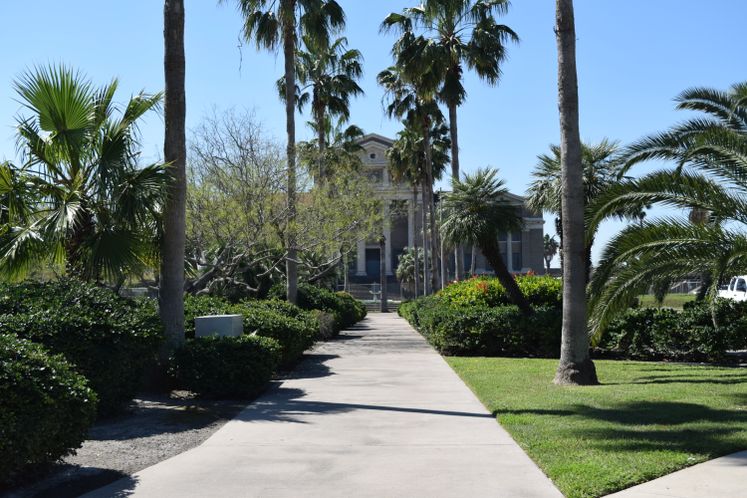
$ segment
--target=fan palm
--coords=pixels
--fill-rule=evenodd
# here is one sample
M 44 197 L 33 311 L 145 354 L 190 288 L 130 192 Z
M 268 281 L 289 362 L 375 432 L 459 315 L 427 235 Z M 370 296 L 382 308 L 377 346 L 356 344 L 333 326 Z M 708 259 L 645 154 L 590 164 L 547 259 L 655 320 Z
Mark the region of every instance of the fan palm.
M 528 188 L 526 201 L 529 208 L 539 212 L 546 211 L 556 215 L 556 230 L 560 236 L 560 243 L 562 247 L 562 198 L 563 192 L 561 158 L 561 150 L 559 146 L 551 145 L 549 154 L 538 155 L 538 162 L 532 175 L 534 179 Z M 619 152 L 618 143 L 605 138 L 597 144 L 581 144 L 583 175 L 584 203 L 588 204 L 607 188 L 620 180 L 623 166 Z M 587 281 L 590 274 L 591 264 L 591 250 L 596 233 L 590 233 L 587 227 L 585 251 Z
M 296 97 L 300 112 L 310 100 L 313 119 L 310 124 L 317 136 L 316 144 L 319 150 L 319 179 L 325 176 L 323 158 L 332 121 L 337 120 L 339 124 L 348 122 L 350 113 L 350 101 L 352 97 L 362 95 L 363 91 L 356 81 L 362 76 L 362 54 L 357 50 L 347 48 L 347 39 L 343 37 L 337 39 L 330 45 L 320 44 L 308 36 L 303 36 L 305 50 L 298 50 L 296 55 L 297 59 L 296 69 L 299 86 Z M 277 81 L 283 100 L 285 95 L 285 77 Z
M 594 227 L 607 217 L 622 209 L 634 209 L 653 204 L 684 210 L 688 215 L 647 220 L 636 226 L 629 226 L 611 240 L 606 247 L 591 282 L 591 332 L 598 337 L 615 314 L 628 306 L 633 298 L 656 281 L 677 279 L 689 274 L 709 272 L 713 278 L 710 290 L 713 294 L 723 275 L 747 271 L 747 200 L 747 83 L 733 85 L 727 92 L 706 88 L 690 88 L 677 97 L 678 109 L 704 113 L 666 131 L 647 137 L 628 147 L 626 151 L 627 167 L 649 159 L 670 160 L 676 163 L 674 170 L 655 171 L 638 179 L 625 181 L 608 189 L 590 206 L 587 215 L 589 225 Z
M 295 122 L 296 68 L 296 52 L 300 33 L 322 47 L 329 45 L 330 34 L 344 27 L 345 21 L 344 12 L 335 0 L 235 0 L 244 18 L 243 35 L 247 41 L 255 42 L 257 47 L 273 51 L 282 46 L 284 60 L 285 100 L 287 144 L 287 200 L 288 222 L 286 230 L 286 253 L 287 299 L 293 303 L 297 303 L 298 264 L 296 235 L 297 193 Z
M 463 82 L 464 67 L 474 70 L 478 76 L 492 85 L 497 85 L 502 74 L 501 64 L 506 60 L 507 54 L 506 46 L 508 42 L 518 42 L 518 37 L 512 29 L 496 22 L 495 17 L 506 14 L 511 3 L 507 0 L 426 0 L 420 6 L 404 9 L 402 13 L 392 13 L 383 21 L 386 29 L 396 29 L 402 32 L 416 30 L 432 41 L 434 49 L 431 53 L 443 62 L 441 66 L 443 73 L 438 97 L 448 107 L 451 138 L 452 178 L 459 179 L 460 164 L 459 159 L 457 110 L 467 97 Z M 458 248 L 456 252 L 456 279 L 462 279 L 464 271 L 463 252 Z
M 413 189 L 412 207 L 417 207 L 418 188 L 420 187 L 422 195 L 422 207 L 421 211 L 423 232 L 423 249 L 427 248 L 427 215 L 426 211 L 428 196 L 425 174 L 426 162 L 422 133 L 411 128 L 407 128 L 397 133 L 397 138 L 387 152 L 390 173 L 395 182 L 408 183 Z M 441 177 L 449 161 L 448 151 L 449 147 L 448 132 L 447 128 L 443 123 L 432 128 L 430 136 L 432 176 L 437 179 Z M 425 274 L 424 285 L 424 294 L 430 293 L 430 269 L 427 263 L 424 269 Z M 416 275 L 416 289 L 418 284 Z M 417 250 L 417 244 L 413 245 Z
M 80 74 L 64 66 L 32 69 L 15 82 L 15 89 L 25 110 L 32 114 L 18 119 L 18 144 L 26 163 L 20 168 L 7 163 L 0 168 L 0 193 L 3 203 L 3 220 L 5 228 L 0 245 L 0 270 L 8 279 L 24 278 L 32 268 L 45 261 L 66 265 L 69 273 L 90 280 L 120 280 L 131 270 L 155 263 L 159 219 L 169 177 L 163 163 L 137 168 L 137 124 L 144 114 L 159 107 L 161 96 L 141 93 L 131 98 L 119 113 L 113 99 L 117 89 L 116 80 L 98 89 Z
M 545 260 L 546 266 L 546 273 L 549 274 L 550 273 L 551 263 L 552 259 L 557 255 L 559 247 L 558 241 L 553 237 L 545 233 L 543 241 L 543 255 Z
M 507 268 L 500 251 L 498 239 L 500 233 L 512 231 L 521 228 L 521 219 L 515 207 L 506 201 L 507 190 L 502 179 L 497 178 L 497 169 L 480 169 L 473 175 L 466 175 L 463 180 L 452 180 L 452 192 L 445 194 L 444 205 L 446 216 L 442 223 L 442 232 L 445 240 L 452 244 L 473 244 L 479 247 L 512 301 L 525 314 L 531 314 L 531 307 Z
M 422 67 L 419 72 L 411 68 L 405 69 L 403 64 L 393 66 L 379 73 L 377 78 L 380 85 L 385 89 L 387 102 L 385 110 L 388 116 L 402 119 L 405 127 L 420 131 L 425 166 L 423 184 L 427 194 L 427 201 L 424 205 L 429 215 L 431 261 L 433 269 L 432 280 L 432 288 L 437 289 L 439 280 L 438 255 L 438 230 L 435 220 L 434 175 L 431 138 L 433 127 L 444 125 L 444 118 L 434 99 L 432 80 L 435 76 L 433 72 Z M 422 40 L 418 42 L 404 42 L 400 40 L 395 46 L 395 53 L 401 50 L 413 51 L 412 45 L 422 44 Z M 427 56 L 423 57 L 417 56 L 417 60 L 423 59 L 428 60 Z M 428 51 L 421 47 L 418 51 L 422 53 Z

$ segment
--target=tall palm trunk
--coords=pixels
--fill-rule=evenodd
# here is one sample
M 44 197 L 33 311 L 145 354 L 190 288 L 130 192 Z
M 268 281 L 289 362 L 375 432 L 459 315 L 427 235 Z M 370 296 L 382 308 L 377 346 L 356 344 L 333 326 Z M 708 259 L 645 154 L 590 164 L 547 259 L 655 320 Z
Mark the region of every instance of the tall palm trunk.
M 325 117 L 324 106 L 316 100 L 319 98 L 315 98 L 315 119 L 317 123 L 317 134 L 319 154 L 318 161 L 319 161 L 318 170 L 320 183 L 324 180 L 327 173 L 325 169 L 325 164 L 326 136 L 324 123 Z M 315 88 L 314 93 L 318 92 Z
M 296 80 L 295 65 L 296 23 L 295 18 L 296 0 L 281 0 L 285 3 L 283 10 L 287 18 L 283 24 L 283 42 L 285 81 L 286 128 L 287 136 L 287 212 L 288 222 L 286 234 L 286 252 L 287 301 L 297 304 L 297 284 L 298 286 L 296 220 L 297 207 L 296 202 L 296 158 L 295 135 L 295 92 Z
M 435 216 L 434 185 L 431 144 L 430 139 L 430 122 L 426 120 L 426 125 L 424 128 L 424 140 L 426 176 L 426 182 L 428 193 L 429 226 L 430 230 L 430 245 L 432 269 L 432 289 L 437 290 L 439 286 L 439 263 L 438 234 Z
M 598 383 L 595 367 L 589 356 L 589 344 L 586 317 L 586 262 L 584 242 L 584 196 L 582 155 L 579 126 L 578 92 L 575 43 L 576 39 L 573 0 L 556 0 L 556 35 L 558 51 L 558 91 L 560 118 L 562 179 L 563 188 L 562 199 L 563 310 L 560 360 L 554 381 L 557 384 L 586 385 Z
M 413 238 L 414 262 L 414 295 L 417 299 L 419 291 L 419 260 L 417 238 L 415 234 L 415 227 L 410 227 L 414 235 Z M 418 193 L 416 184 L 413 187 L 413 192 L 412 207 L 414 213 L 417 208 L 417 197 Z M 415 221 L 413 216 L 413 223 Z
M 421 195 L 422 199 L 421 212 L 421 223 L 423 243 L 424 265 L 424 271 L 423 290 L 425 297 L 431 293 L 430 267 L 429 264 L 427 225 L 427 200 L 428 196 L 426 183 L 424 180 L 421 184 Z
M 500 249 L 497 241 L 493 237 L 479 241 L 480 247 L 488 262 L 495 272 L 498 279 L 505 289 L 512 303 L 519 307 L 524 315 L 529 315 L 533 312 L 529 303 L 518 286 L 515 279 L 508 270 L 504 261 L 500 254 Z
M 172 176 L 168 199 L 164 207 L 159 284 L 159 314 L 164 327 L 166 340 L 162 352 L 162 359 L 166 357 L 184 342 L 184 278 L 186 215 L 186 137 L 185 126 L 186 110 L 185 85 L 184 23 L 185 19 L 184 0 L 164 0 L 164 62 L 165 84 L 164 115 L 165 126 L 164 147 L 164 159 L 169 164 Z
M 457 103 L 452 101 L 448 103 L 450 136 L 451 140 L 451 155 L 452 177 L 452 181 L 459 179 L 460 175 L 459 150 L 458 139 L 457 108 Z M 458 244 L 455 248 L 455 280 L 459 281 L 464 279 L 464 248 Z

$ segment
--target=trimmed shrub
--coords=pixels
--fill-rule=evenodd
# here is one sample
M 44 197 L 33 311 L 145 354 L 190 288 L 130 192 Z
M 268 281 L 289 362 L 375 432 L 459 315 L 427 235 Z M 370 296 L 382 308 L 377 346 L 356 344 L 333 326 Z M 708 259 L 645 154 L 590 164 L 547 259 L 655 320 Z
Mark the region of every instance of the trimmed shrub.
M 318 310 L 325 311 L 334 315 L 336 324 L 336 328 L 338 332 L 355 324 L 366 316 L 366 310 L 364 305 L 356 300 L 349 294 L 345 292 L 335 292 L 308 284 L 298 284 L 297 305 L 304 310 Z M 269 297 L 284 300 L 286 291 L 282 285 L 276 285 L 271 289 Z
M 443 289 L 437 294 L 447 303 L 458 306 L 487 306 L 492 307 L 512 304 L 509 299 L 503 286 L 497 278 L 481 276 L 453 283 Z M 517 284 L 531 305 L 538 306 L 560 306 L 562 298 L 562 281 L 549 276 L 516 276 Z
M 252 334 L 277 340 L 281 347 L 281 367 L 291 367 L 315 341 L 321 332 L 320 320 L 315 314 L 283 301 L 274 299 L 266 300 L 249 300 L 236 304 L 231 304 L 220 298 L 208 296 L 190 296 L 185 299 L 185 328 L 188 338 L 194 338 L 194 317 L 215 314 L 237 314 L 242 315 L 244 334 Z
M 274 309 L 272 303 L 269 307 L 263 306 L 261 301 L 247 301 L 234 306 L 231 312 L 243 315 L 243 326 L 245 334 L 255 334 L 259 336 L 272 338 L 278 341 L 282 349 L 280 362 L 282 367 L 287 368 L 293 366 L 302 355 L 305 350 L 312 346 L 320 329 L 319 321 L 310 313 L 306 312 L 295 318 Z
M 0 318 L 0 333 L 15 333 L 19 336 L 42 344 L 52 352 L 62 354 L 88 379 L 90 387 L 98 394 L 98 415 L 105 416 L 118 412 L 133 398 L 140 386 L 145 369 L 156 360 L 158 349 L 163 339 L 162 329 L 154 301 L 123 299 L 111 290 L 70 279 L 47 283 L 25 283 L 0 287 Z
M 747 303 L 719 299 L 714 304 L 714 309 L 709 302 L 688 303 L 681 312 L 666 308 L 644 308 L 627 310 L 624 314 L 612 321 L 600 340 L 595 352 L 599 355 L 607 355 L 622 358 L 650 360 L 705 361 L 724 361 L 727 351 L 747 349 Z M 713 315 L 714 310 L 718 327 L 713 326 Z
M 176 351 L 171 363 L 171 373 L 180 386 L 204 397 L 220 399 L 241 398 L 251 398 L 260 394 L 266 387 L 279 363 L 281 348 L 279 343 L 273 339 L 248 335 L 238 337 L 204 337 L 188 340 L 183 347 Z
M 477 306 L 467 308 L 444 305 L 430 307 L 419 315 L 420 330 L 430 343 L 442 354 L 461 356 L 514 356 L 551 357 L 558 355 L 560 340 L 560 312 L 557 308 L 549 307 L 537 308 L 532 316 L 525 317 L 516 306 L 511 305 L 495 307 Z
M 81 445 L 96 414 L 96 395 L 88 386 L 85 378 L 73 370 L 72 366 L 60 355 L 51 355 L 40 345 L 11 334 L 0 334 L 0 419 L 0 483 L 7 483 L 29 466 L 51 463 L 64 456 L 71 454 Z

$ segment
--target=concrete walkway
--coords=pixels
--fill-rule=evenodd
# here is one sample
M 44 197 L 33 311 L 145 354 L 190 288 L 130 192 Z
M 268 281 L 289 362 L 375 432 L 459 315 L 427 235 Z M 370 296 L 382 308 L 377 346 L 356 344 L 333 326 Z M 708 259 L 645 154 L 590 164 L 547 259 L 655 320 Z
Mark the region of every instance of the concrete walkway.
M 608 496 L 608 498 L 705 498 L 731 498 L 747 496 L 747 451 L 744 451 L 705 462 L 667 475 Z
M 438 354 L 402 319 L 392 314 L 373 314 L 353 330 L 347 331 L 337 340 L 318 346 L 287 380 L 270 390 L 198 447 L 87 495 L 93 497 L 129 496 L 166 498 L 171 497 L 456 497 L 479 496 L 522 498 L 562 497 L 558 490 L 506 433 Z

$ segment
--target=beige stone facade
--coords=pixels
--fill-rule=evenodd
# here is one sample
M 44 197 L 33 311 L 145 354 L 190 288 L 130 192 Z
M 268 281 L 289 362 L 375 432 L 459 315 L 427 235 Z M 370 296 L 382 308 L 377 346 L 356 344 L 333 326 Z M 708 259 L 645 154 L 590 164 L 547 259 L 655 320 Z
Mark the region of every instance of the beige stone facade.
M 368 134 L 359 141 L 362 148 L 361 157 L 363 161 L 365 174 L 374 181 L 378 194 L 383 201 L 382 212 L 384 222 L 383 233 L 386 239 L 384 254 L 387 274 L 393 275 L 397 265 L 398 257 L 406 247 L 412 247 L 417 236 L 417 247 L 423 247 L 421 224 L 422 202 L 420 198 L 414 204 L 412 187 L 406 183 L 395 183 L 389 174 L 386 152 L 393 142 L 391 139 L 375 134 Z M 523 220 L 522 229 L 512 233 L 501 234 L 499 241 L 502 254 L 509 270 L 515 273 L 542 272 L 544 266 L 543 251 L 543 229 L 544 221 L 541 214 L 531 212 L 525 207 L 523 197 L 508 193 L 507 200 L 515 205 Z M 375 240 L 358 242 L 356 259 L 351 268 L 351 275 L 361 282 L 376 281 L 379 277 L 379 269 L 381 253 L 379 245 Z M 492 272 L 483 255 L 478 250 L 475 267 L 478 274 L 488 273 Z M 464 248 L 466 269 L 470 268 L 472 256 L 472 248 Z M 454 273 L 453 252 L 449 257 L 449 279 L 453 279 Z

